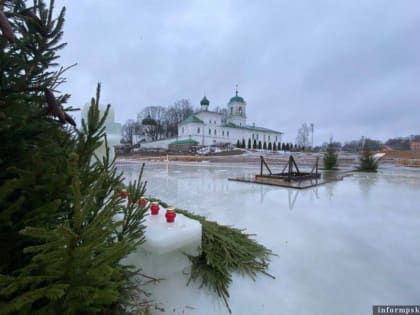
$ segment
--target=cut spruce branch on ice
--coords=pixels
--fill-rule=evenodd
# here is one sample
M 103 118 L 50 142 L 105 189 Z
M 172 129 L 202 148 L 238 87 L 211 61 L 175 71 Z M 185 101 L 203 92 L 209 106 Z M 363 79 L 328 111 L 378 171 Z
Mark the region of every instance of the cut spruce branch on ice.
M 258 272 L 275 279 L 276 278 L 267 272 L 271 256 L 275 254 L 274 253 L 250 237 L 254 235 L 245 233 L 243 229 L 239 229 L 229 226 L 221 225 L 216 222 L 207 220 L 204 216 L 197 215 L 189 211 L 176 208 L 176 212 L 184 215 L 189 218 L 197 220 L 202 224 L 202 243 L 201 254 L 198 256 L 188 256 L 192 263 L 191 274 L 188 283 L 201 279 L 201 287 L 205 286 L 215 291 L 224 301 L 227 308 L 231 312 L 228 301 L 229 295 L 229 286 L 232 280 L 232 273 L 237 272 L 243 275 L 249 275 L 254 281 Z M 153 197 L 150 201 L 157 201 L 165 208 L 170 206 L 166 203 Z

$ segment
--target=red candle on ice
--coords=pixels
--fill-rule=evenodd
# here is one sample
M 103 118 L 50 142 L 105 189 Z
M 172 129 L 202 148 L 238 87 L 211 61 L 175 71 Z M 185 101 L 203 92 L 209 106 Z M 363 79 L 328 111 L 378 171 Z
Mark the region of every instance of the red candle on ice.
M 124 199 L 127 198 L 128 194 L 126 189 L 122 189 L 120 192 L 120 197 Z
M 166 219 L 167 222 L 169 223 L 173 223 L 175 221 L 176 213 L 174 208 L 167 208 L 167 211 L 165 215 Z
M 152 202 L 151 209 L 150 207 L 151 211 L 152 216 L 153 215 L 157 215 L 159 212 L 159 202 Z
M 147 203 L 147 201 L 144 197 L 140 197 L 139 202 L 140 207 L 145 208 Z

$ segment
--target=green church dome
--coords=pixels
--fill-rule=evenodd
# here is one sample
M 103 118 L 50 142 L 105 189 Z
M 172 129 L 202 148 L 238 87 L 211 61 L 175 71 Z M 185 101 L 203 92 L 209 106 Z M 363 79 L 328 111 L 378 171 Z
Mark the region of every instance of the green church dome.
M 238 92 L 236 89 L 236 95 L 230 99 L 230 102 L 238 102 L 245 103 L 244 99 L 240 96 L 238 96 Z
M 156 126 L 157 124 L 155 120 L 148 115 L 145 119 L 142 120 L 142 125 L 152 125 Z
M 209 103 L 209 100 L 205 97 L 207 96 L 204 96 L 200 103 L 200 105 L 207 105 L 208 107 Z

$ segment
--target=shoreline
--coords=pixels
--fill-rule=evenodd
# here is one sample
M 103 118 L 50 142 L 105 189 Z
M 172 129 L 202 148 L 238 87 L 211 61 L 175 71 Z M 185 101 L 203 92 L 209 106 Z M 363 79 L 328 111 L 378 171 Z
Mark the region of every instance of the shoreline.
M 246 151 L 244 153 L 232 155 L 194 155 L 176 154 L 154 155 L 141 155 L 137 154 L 117 156 L 116 160 L 117 164 L 135 164 L 143 162 L 165 163 L 178 162 L 194 165 L 201 163 L 212 164 L 244 164 L 254 166 L 259 166 L 260 162 L 260 156 L 263 156 L 267 163 L 271 163 L 277 166 L 285 165 L 292 154 L 299 165 L 306 167 L 315 165 L 316 158 L 319 157 L 319 166 L 321 170 L 323 166 L 322 158 L 324 153 L 288 152 L 278 152 L 274 153 L 270 152 Z M 394 151 L 386 154 L 379 162 L 379 165 L 384 165 L 396 167 L 407 167 L 420 168 L 420 152 L 416 151 Z M 339 165 L 343 167 L 354 167 L 358 165 L 359 159 L 359 154 L 355 153 L 338 153 Z

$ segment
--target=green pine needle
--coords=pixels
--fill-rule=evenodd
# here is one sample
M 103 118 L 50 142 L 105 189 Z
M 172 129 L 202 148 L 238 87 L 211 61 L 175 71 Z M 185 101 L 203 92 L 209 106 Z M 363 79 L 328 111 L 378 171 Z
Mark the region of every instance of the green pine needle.
M 238 272 L 239 274 L 250 276 L 255 281 L 257 273 L 261 273 L 274 279 L 276 278 L 269 274 L 267 270 L 269 266 L 270 258 L 274 253 L 250 237 L 254 235 L 245 233 L 244 230 L 225 225 L 221 225 L 216 222 L 207 220 L 204 216 L 199 216 L 189 211 L 176 208 L 176 212 L 181 214 L 191 219 L 199 221 L 202 225 L 202 241 L 201 254 L 197 256 L 187 255 L 192 263 L 191 273 L 188 282 L 201 280 L 200 287 L 207 287 L 217 293 L 223 300 L 230 314 L 231 310 L 228 302 L 229 296 L 229 286 L 232 280 L 232 272 Z M 153 198 L 152 201 L 158 201 L 163 207 L 167 208 L 168 204 L 158 199 Z

